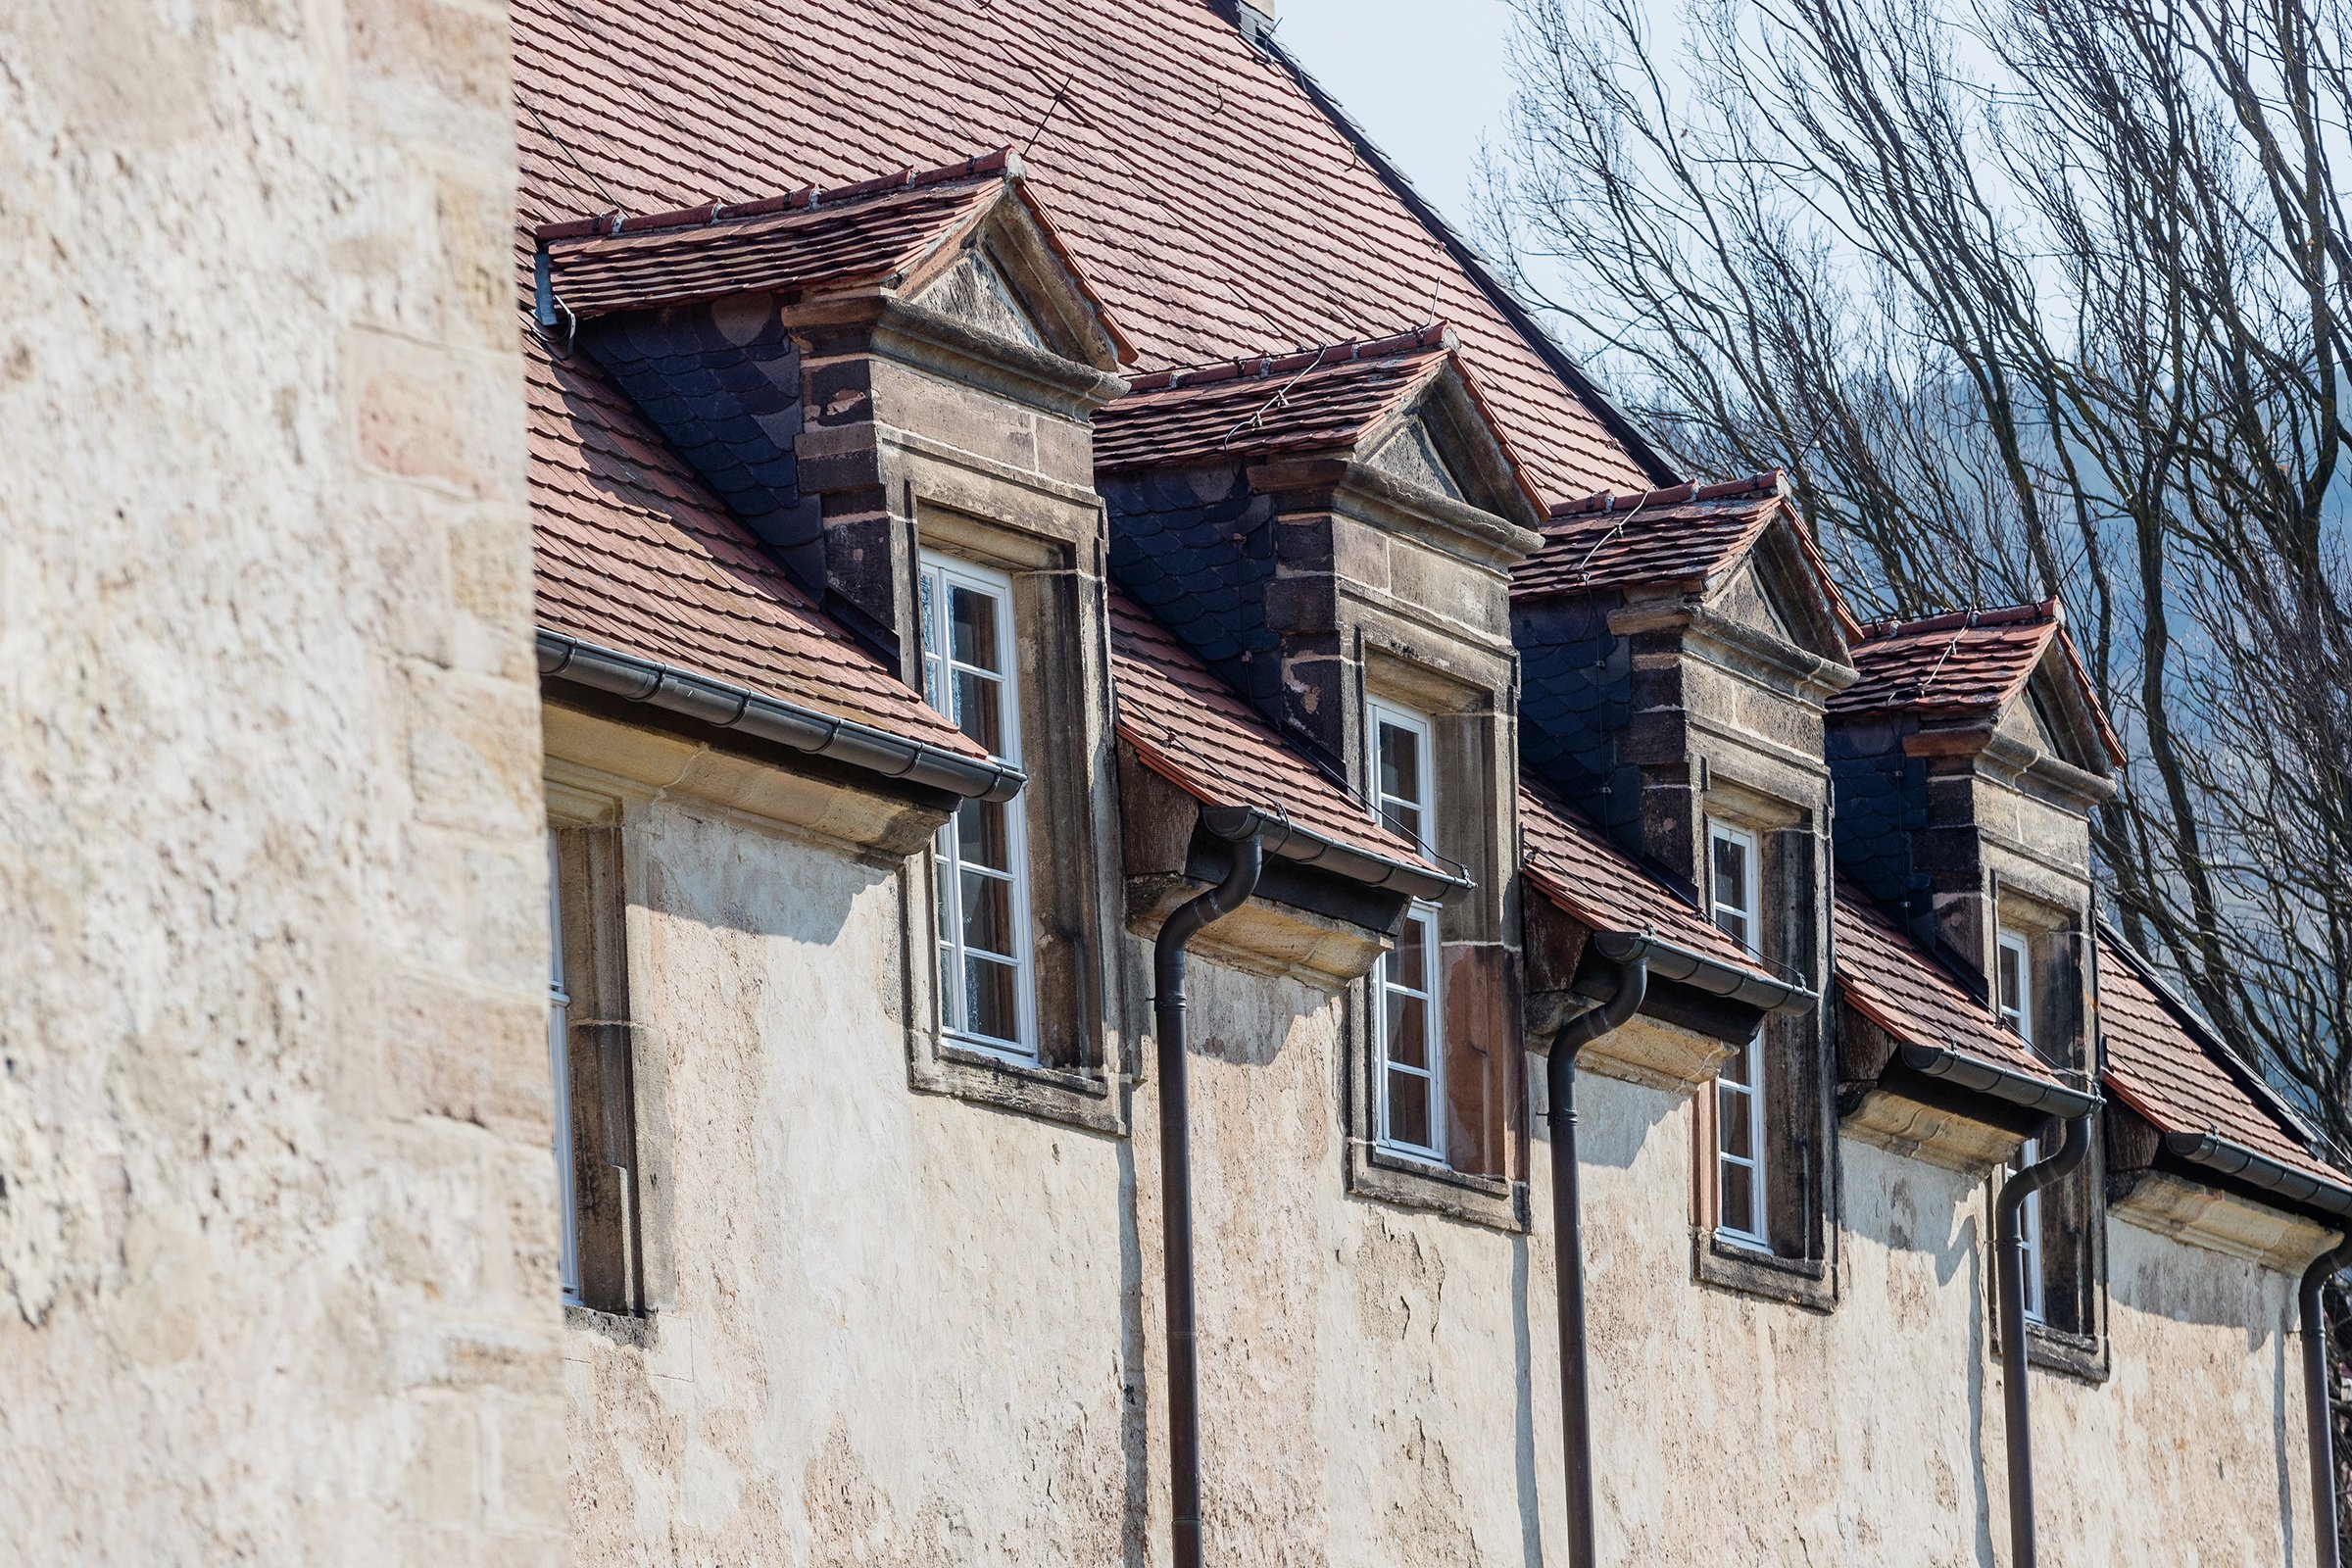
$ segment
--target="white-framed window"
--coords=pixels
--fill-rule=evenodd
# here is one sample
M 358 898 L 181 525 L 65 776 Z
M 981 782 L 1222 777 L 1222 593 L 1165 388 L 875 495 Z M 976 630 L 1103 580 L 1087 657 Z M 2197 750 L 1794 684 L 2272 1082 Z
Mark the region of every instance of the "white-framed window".
M 1996 937 L 1996 1004 L 2000 1021 L 2031 1048 L 2034 1043 L 2034 1005 L 2030 941 L 2024 934 L 2003 928 Z M 2025 1317 L 2031 1322 L 2045 1322 L 2046 1303 L 2042 1260 L 2041 1195 L 2037 1192 L 2028 1195 L 2020 1212 L 2020 1227 Z M 2030 1138 L 2022 1145 L 2014 1168 L 2021 1169 L 2037 1159 L 2038 1140 Z
M 559 1209 L 561 1217 L 560 1271 L 563 1300 L 576 1305 L 580 1300 L 577 1214 L 571 1127 L 568 996 L 564 970 L 564 939 L 562 910 L 561 858 L 558 836 L 551 830 L 547 836 L 551 968 L 549 981 L 548 1047 L 553 1092 L 553 1155 L 557 1167 Z
M 1372 989 L 1379 1109 L 1379 1141 L 1384 1148 L 1438 1163 L 1446 1159 L 1440 915 L 1436 905 L 1417 902 L 1407 912 L 1396 949 L 1381 959 Z M 1393 830 L 1417 843 L 1426 843 L 1436 810 L 1431 721 L 1426 716 L 1376 700 L 1370 704 L 1367 728 L 1372 803 L 1376 816 Z
M 996 1052 L 1033 1060 L 1037 1054 L 1028 868 L 1023 797 L 1003 803 L 967 801 L 937 836 L 937 876 L 941 1027 L 951 1036 Z M 1005 575 L 966 563 L 925 554 L 920 561 L 919 595 L 926 700 L 993 757 L 1019 765 L 1021 753 L 1011 583 Z
M 1717 1234 L 1726 1241 L 1769 1250 L 1766 1204 L 1768 1170 L 1764 1132 L 1762 1033 L 1760 1027 L 1727 1058 L 1717 1077 Z M 1749 831 L 1710 820 L 1708 897 L 1710 915 L 1716 924 L 1749 953 L 1761 953 L 1758 839 Z

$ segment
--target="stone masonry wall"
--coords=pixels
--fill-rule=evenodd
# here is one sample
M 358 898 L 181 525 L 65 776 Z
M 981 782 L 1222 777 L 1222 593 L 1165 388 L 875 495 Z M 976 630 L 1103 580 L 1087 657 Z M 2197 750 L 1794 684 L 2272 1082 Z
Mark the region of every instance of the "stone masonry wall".
M 512 244 L 514 164 L 504 5 L 490 0 L 18 0 L 0 16 L 0 1561 L 517 1564 L 562 1560 L 564 1476 L 545 1034 L 545 866 Z

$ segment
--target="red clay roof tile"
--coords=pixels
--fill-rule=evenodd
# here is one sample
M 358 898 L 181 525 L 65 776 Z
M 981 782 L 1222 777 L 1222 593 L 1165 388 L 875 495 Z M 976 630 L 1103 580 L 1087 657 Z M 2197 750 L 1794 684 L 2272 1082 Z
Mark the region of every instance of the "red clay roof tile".
M 1976 998 L 1859 889 L 1839 879 L 1835 909 L 1835 976 L 1844 1002 L 1899 1041 L 1914 1045 L 1949 1049 L 1986 1063 L 2052 1083 L 2061 1082 L 2051 1064 L 1991 1015 L 1985 1003 Z
M 1441 328 L 1377 342 L 1327 346 L 1309 353 L 1152 373 L 1136 378 L 1133 390 L 1096 415 L 1094 454 L 1098 469 L 1106 471 L 1225 458 L 1348 450 L 1435 379 L 1450 356 Z
M 797 290 L 877 281 L 902 271 L 960 230 L 1004 185 L 1001 177 L 993 174 L 951 184 L 897 188 L 835 208 L 800 209 L 760 217 L 549 241 L 547 246 L 556 297 L 566 311 L 580 318 L 739 293 Z
M 554 358 L 533 334 L 525 333 L 537 619 L 541 626 L 601 646 L 695 670 L 775 697 L 976 758 L 980 749 L 822 614 L 589 362 Z
M 1152 367 L 1206 363 L 1257 352 L 1270 343 L 1313 344 L 1377 336 L 1440 316 L 1456 326 L 1465 359 L 1547 498 L 1647 483 L 1642 467 L 1590 406 L 1581 402 L 1289 74 L 1197 0 L 898 0 L 881 16 L 864 0 L 797 0 L 789 6 L 652 7 L 612 0 L 517 0 L 513 16 L 525 222 L 751 197 L 863 176 L 877 169 L 947 164 L 979 146 L 1020 145 L 1033 189 L 1059 220 L 1070 250 Z
M 1118 732 L 1145 763 L 1202 804 L 1277 811 L 1319 836 L 1396 863 L 1435 870 L 1442 869 L 1420 848 L 1376 821 L 1368 806 L 1285 745 L 1272 726 L 1125 593 L 1113 587 L 1108 595 Z
M 2163 1133 L 2213 1134 L 2294 1169 L 2341 1185 L 2345 1174 L 2313 1155 L 2303 1134 L 2256 1074 L 2212 1038 L 2209 1027 L 2167 997 L 2142 974 L 2143 960 L 2125 945 L 2103 934 L 2099 946 L 2099 1018 L 2107 1058 L 2102 1081 L 2115 1096 Z
M 1540 784 L 1523 778 L 1519 800 L 1522 840 L 1522 867 L 1532 887 L 1591 931 L 1648 932 L 1692 952 L 1769 980 L 1782 979 L 1612 842 L 1597 827 Z
M 1998 714 L 2023 689 L 2054 641 L 2062 652 L 2110 758 L 2120 764 L 2126 757 L 2064 623 L 2063 609 L 2055 598 L 2037 604 L 1946 613 L 1908 622 L 1879 621 L 1865 625 L 1851 649 L 1860 680 L 1829 701 L 1829 711 L 1837 715 L 1905 710 L 1927 716 L 1988 719 Z

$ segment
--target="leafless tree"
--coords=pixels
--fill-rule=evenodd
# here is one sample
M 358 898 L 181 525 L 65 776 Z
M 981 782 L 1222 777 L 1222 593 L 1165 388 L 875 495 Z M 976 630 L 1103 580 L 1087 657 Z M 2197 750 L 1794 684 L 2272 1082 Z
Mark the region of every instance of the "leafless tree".
M 2347 363 L 2352 360 L 2352 240 L 2339 170 L 2351 159 L 2348 0 L 1700 0 L 1655 25 L 1642 0 L 1516 0 L 1515 101 L 1487 172 L 1486 240 L 1690 471 L 1721 474 L 1785 464 L 1827 547 L 1871 608 L 1902 612 L 2063 594 L 2094 678 L 2132 751 L 2123 797 L 2093 823 L 2113 908 L 2136 943 L 2172 968 L 2223 1029 L 2293 1084 L 2338 1141 L 2352 1144 L 2352 558 L 2347 546 Z

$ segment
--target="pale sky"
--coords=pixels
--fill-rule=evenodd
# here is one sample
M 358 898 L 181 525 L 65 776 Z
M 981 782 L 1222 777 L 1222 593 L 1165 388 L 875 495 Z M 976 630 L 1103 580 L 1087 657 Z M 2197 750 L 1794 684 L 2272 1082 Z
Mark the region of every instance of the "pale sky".
M 1468 195 L 1481 136 L 1497 134 L 1508 88 L 1503 46 L 1512 13 L 1504 0 L 1277 0 L 1278 37 L 1457 229 L 1468 229 Z

